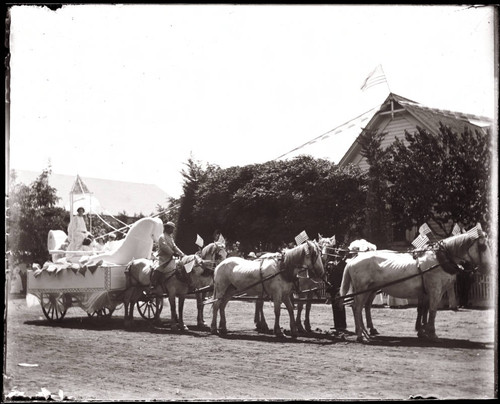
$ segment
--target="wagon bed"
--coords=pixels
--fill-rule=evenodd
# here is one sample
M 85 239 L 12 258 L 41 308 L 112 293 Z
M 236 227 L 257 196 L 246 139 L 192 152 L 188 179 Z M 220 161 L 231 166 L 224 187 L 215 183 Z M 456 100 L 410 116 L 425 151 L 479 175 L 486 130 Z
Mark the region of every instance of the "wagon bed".
M 68 307 L 79 306 L 90 315 L 110 315 L 121 301 L 121 297 L 126 287 L 125 265 L 111 265 L 92 267 L 82 267 L 76 264 L 64 266 L 53 264 L 42 270 L 28 271 L 27 276 L 27 292 L 38 300 L 47 319 L 55 321 L 61 320 L 65 315 Z

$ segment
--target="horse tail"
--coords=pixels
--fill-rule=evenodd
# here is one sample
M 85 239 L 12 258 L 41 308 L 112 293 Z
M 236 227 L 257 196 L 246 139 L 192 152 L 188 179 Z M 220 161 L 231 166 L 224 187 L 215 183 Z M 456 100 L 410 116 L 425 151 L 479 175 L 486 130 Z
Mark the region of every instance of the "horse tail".
M 349 271 L 350 266 L 348 264 L 344 269 L 342 281 L 340 289 L 340 295 L 343 296 L 347 295 L 351 285 L 351 277 Z

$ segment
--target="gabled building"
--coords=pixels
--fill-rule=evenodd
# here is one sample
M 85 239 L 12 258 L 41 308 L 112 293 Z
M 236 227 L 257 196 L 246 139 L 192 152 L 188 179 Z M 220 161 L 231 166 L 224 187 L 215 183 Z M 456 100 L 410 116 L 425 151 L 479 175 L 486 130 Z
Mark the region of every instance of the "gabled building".
M 385 149 L 397 138 L 404 140 L 405 131 L 412 133 L 417 132 L 417 126 L 437 135 L 441 123 L 457 133 L 462 133 L 465 128 L 475 131 L 482 131 L 491 130 L 493 121 L 488 118 L 474 115 L 427 107 L 416 102 L 392 93 L 385 100 L 378 110 L 367 123 L 363 131 L 375 131 L 379 133 L 386 133 L 381 145 Z M 491 307 L 493 303 L 493 275 L 487 275 L 475 274 L 473 278 L 468 280 L 471 284 L 468 294 L 469 304 L 475 307 Z M 400 229 L 392 227 L 391 242 L 390 248 L 397 250 L 406 250 L 411 246 L 411 242 L 418 236 L 418 228 L 408 229 Z M 350 164 L 358 165 L 363 170 L 367 170 L 369 166 L 365 158 L 361 154 L 361 145 L 358 141 L 359 135 L 338 163 L 341 167 Z M 427 223 L 432 231 L 431 241 L 447 237 L 438 225 L 431 221 Z M 445 307 L 453 301 L 449 291 L 440 306 Z M 448 234 L 454 224 L 449 222 Z M 455 288 L 455 294 L 459 291 Z
M 156 210 L 157 205 L 167 206 L 169 195 L 157 186 L 152 184 L 146 184 L 95 178 L 81 177 L 85 193 L 91 193 L 93 197 L 91 202 L 93 211 L 98 214 L 114 215 L 115 216 L 124 213 L 130 217 L 137 215 L 141 215 L 148 216 L 158 212 Z M 49 185 L 57 190 L 57 195 L 60 199 L 58 205 L 69 211 L 71 206 L 70 194 L 74 189 L 76 179 L 81 178 L 77 176 L 57 174 L 52 173 L 49 177 Z M 17 182 L 30 185 L 42 172 L 19 170 L 15 170 Z M 75 201 L 74 211 L 79 206 L 76 198 Z M 86 211 L 89 211 L 88 206 L 85 205 Z
M 381 144 L 382 148 L 387 148 L 396 138 L 404 140 L 405 131 L 412 133 L 417 132 L 417 126 L 437 135 L 439 131 L 440 122 L 455 132 L 462 133 L 466 127 L 472 131 L 483 131 L 492 127 L 492 119 L 474 115 L 427 107 L 416 102 L 395 94 L 391 93 L 382 104 L 377 111 L 367 123 L 363 131 L 373 131 L 386 134 Z M 363 170 L 369 169 L 366 158 L 361 155 L 362 146 L 358 141 L 359 135 L 338 163 L 341 167 L 350 164 L 355 164 Z M 391 247 L 398 249 L 408 247 L 417 235 L 417 229 L 399 229 L 393 228 L 392 239 L 393 243 Z M 434 234 L 441 238 L 446 237 L 435 223 L 428 223 Z M 453 227 L 453 222 L 448 225 Z
M 425 129 L 431 133 L 438 134 L 440 122 L 454 131 L 461 133 L 467 127 L 473 131 L 478 130 L 484 130 L 491 127 L 492 123 L 491 119 L 470 114 L 461 113 L 427 107 L 416 102 L 391 93 L 366 125 L 364 130 L 375 130 L 379 133 L 387 133 L 382 144 L 383 148 L 387 147 L 393 142 L 395 138 L 404 139 L 404 135 L 405 131 L 416 132 L 418 126 Z M 340 167 L 350 164 L 357 164 L 362 170 L 366 170 L 368 166 L 365 158 L 361 156 L 361 146 L 356 139 L 339 162 Z

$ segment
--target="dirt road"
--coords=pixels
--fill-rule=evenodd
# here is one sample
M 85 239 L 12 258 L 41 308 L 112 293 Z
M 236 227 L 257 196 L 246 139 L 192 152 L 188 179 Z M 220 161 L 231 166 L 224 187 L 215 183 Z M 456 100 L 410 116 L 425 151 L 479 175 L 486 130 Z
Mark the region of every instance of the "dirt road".
M 374 308 L 373 313 L 374 322 L 381 335 L 368 344 L 356 343 L 352 333 L 344 340 L 328 332 L 333 325 L 330 305 L 319 304 L 312 306 L 311 321 L 316 333 L 293 340 L 278 341 L 274 336 L 258 334 L 253 327 L 253 303 L 233 301 L 227 306 L 228 334 L 225 339 L 196 328 L 195 301 L 187 300 L 185 310 L 185 320 L 190 330 L 182 333 L 170 331 L 167 321 L 170 315 L 167 300 L 162 315 L 163 327 L 154 327 L 137 315 L 134 329 L 125 329 L 123 325 L 123 310 L 117 310 L 110 319 L 89 318 L 79 307 L 70 308 L 62 323 L 51 324 L 44 318 L 40 307 L 27 308 L 24 298 L 10 299 L 8 306 L 6 376 L 5 395 L 14 389 L 32 397 L 43 388 L 55 394 L 60 390 L 79 401 L 107 400 L 206 400 L 283 399 L 287 400 L 390 399 L 406 399 L 417 396 L 456 399 L 493 398 L 497 396 L 494 342 L 495 310 L 438 311 L 436 327 L 440 342 L 434 343 L 419 340 L 413 330 L 416 309 Z M 265 303 L 265 312 L 269 325 L 275 320 L 271 304 Z M 289 329 L 287 314 L 282 310 L 281 327 Z M 348 311 L 348 329 L 353 332 L 352 314 Z M 205 307 L 206 321 L 210 321 L 210 310 Z

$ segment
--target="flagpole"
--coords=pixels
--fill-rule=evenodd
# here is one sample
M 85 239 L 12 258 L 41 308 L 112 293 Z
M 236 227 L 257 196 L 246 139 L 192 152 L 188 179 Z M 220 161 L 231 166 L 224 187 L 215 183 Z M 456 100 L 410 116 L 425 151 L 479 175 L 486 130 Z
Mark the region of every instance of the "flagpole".
M 383 69 L 382 64 L 379 65 L 382 72 L 384 76 L 386 84 L 390 93 L 392 93 L 392 92 L 389 85 L 387 78 Z

